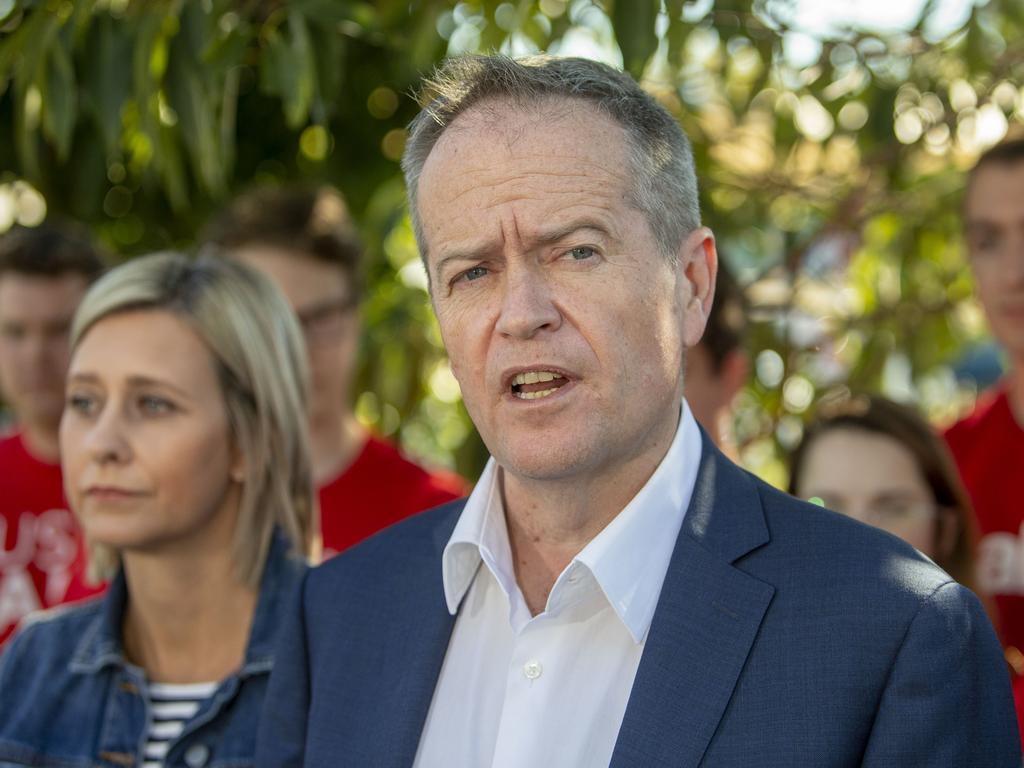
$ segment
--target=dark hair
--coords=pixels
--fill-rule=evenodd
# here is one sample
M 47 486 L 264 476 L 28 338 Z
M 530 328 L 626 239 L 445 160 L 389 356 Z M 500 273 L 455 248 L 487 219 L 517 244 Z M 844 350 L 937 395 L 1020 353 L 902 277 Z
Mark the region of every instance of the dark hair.
M 239 196 L 209 223 L 202 237 L 203 242 L 228 252 L 248 246 L 271 246 L 305 255 L 338 267 L 348 278 L 352 292 L 351 299 L 356 302 L 362 293 L 361 266 L 363 247 L 345 201 L 336 189 L 326 186 L 293 186 L 257 188 Z
M 71 224 L 47 222 L 35 227 L 15 226 L 0 236 L 0 275 L 10 272 L 41 277 L 58 277 L 68 274 L 80 275 L 92 283 L 105 269 L 105 256 L 96 246 L 85 231 L 79 227 Z
M 936 504 L 942 509 L 951 511 L 957 528 L 950 551 L 936 555 L 936 563 L 962 584 L 974 590 L 974 563 L 977 534 L 972 507 L 952 457 L 944 443 L 922 416 L 912 408 L 881 397 L 871 395 L 853 397 L 840 402 L 824 405 L 806 430 L 803 439 L 791 456 L 788 493 L 796 495 L 807 456 L 813 443 L 824 434 L 839 429 L 859 430 L 894 439 L 911 454 L 930 490 Z
M 580 58 L 540 55 L 515 59 L 501 55 L 468 55 L 446 59 L 425 82 L 421 96 L 422 110 L 411 123 L 402 160 L 413 226 L 423 258 L 427 255 L 417 203 L 418 183 L 424 164 L 438 139 L 458 116 L 474 106 L 490 100 L 504 100 L 526 110 L 552 99 L 578 99 L 590 104 L 615 121 L 624 130 L 635 183 L 630 195 L 632 204 L 645 215 L 660 247 L 673 259 L 683 238 L 700 224 L 697 187 L 691 145 L 676 120 L 658 101 L 645 91 L 629 75 L 599 62 Z
M 723 365 L 730 354 L 744 346 L 746 333 L 747 304 L 742 289 L 722 261 L 720 253 L 714 299 L 704 333 L 699 343 L 708 352 L 713 373 L 721 373 Z
M 1008 139 L 996 144 L 981 154 L 979 158 L 968 174 L 965 189 L 965 200 L 980 170 L 985 167 L 996 165 L 1008 166 L 1024 162 L 1024 137 Z

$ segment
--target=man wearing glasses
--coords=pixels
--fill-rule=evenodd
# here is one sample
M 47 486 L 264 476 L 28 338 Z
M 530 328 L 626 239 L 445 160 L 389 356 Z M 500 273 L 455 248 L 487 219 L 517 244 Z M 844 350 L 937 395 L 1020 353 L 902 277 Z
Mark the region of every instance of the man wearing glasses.
M 295 310 L 305 335 L 312 379 L 310 434 L 319 500 L 325 557 L 340 552 L 383 528 L 413 514 L 461 496 L 465 490 L 460 479 L 450 474 L 432 473 L 403 457 L 394 446 L 367 432 L 357 421 L 351 403 L 360 329 L 359 317 L 361 244 L 343 198 L 329 187 L 260 188 L 239 197 L 211 224 L 206 237 L 207 243 L 263 272 L 281 288 Z

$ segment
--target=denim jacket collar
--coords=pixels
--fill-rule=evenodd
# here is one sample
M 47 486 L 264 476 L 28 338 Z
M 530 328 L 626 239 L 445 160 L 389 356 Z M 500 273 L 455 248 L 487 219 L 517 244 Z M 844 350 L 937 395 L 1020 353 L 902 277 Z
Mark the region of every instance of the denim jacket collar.
M 280 529 L 274 530 L 260 583 L 260 589 L 243 665 L 238 674 L 243 679 L 252 675 L 269 672 L 272 666 L 275 625 L 275 618 L 281 615 L 281 602 L 285 600 L 302 573 L 304 563 L 292 553 L 289 541 Z M 89 624 L 68 665 L 69 672 L 84 674 L 94 673 L 107 666 L 129 666 L 124 657 L 122 638 L 122 624 L 127 596 L 127 587 L 123 571 L 118 572 L 101 601 L 100 610 L 95 619 Z

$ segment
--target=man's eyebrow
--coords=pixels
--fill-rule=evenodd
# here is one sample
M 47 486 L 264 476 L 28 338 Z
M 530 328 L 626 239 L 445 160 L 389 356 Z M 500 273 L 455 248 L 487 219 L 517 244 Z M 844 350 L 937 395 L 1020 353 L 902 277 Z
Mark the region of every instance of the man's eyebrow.
M 435 263 L 433 267 L 435 274 L 440 275 L 443 269 L 449 262 L 464 261 L 473 261 L 482 260 L 495 249 L 493 245 L 483 244 L 478 246 L 474 246 L 452 250 L 448 252 Z
M 540 230 L 531 240 L 542 245 L 557 242 L 577 232 L 584 230 L 591 230 L 607 237 L 613 237 L 609 228 L 599 221 L 592 218 L 571 220 L 567 223 Z
M 540 230 L 528 239 L 532 245 L 546 245 L 557 242 L 577 232 L 584 230 L 590 230 L 607 237 L 613 236 L 607 226 L 591 217 L 574 220 L 545 229 Z M 495 244 L 484 243 L 479 245 L 462 248 L 450 251 L 438 260 L 433 268 L 435 274 L 440 275 L 444 267 L 450 262 L 483 260 L 499 246 Z

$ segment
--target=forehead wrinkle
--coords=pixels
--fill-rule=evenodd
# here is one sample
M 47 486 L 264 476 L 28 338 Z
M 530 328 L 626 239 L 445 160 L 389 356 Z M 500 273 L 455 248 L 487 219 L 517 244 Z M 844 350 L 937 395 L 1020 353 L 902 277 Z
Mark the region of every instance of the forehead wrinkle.
M 447 198 L 451 201 L 457 202 L 466 195 L 480 192 L 485 189 L 500 190 L 511 185 L 529 185 L 531 180 L 565 179 L 569 181 L 575 178 L 581 180 L 578 188 L 564 190 L 543 186 L 544 193 L 568 193 L 591 194 L 596 179 L 583 173 L 559 171 L 550 168 L 551 157 L 539 154 L 531 157 L 537 161 L 536 167 L 518 168 L 511 174 L 505 169 L 494 169 L 493 165 L 475 165 L 458 169 L 452 172 L 452 180 L 468 180 L 468 184 L 450 185 L 458 189 Z M 623 195 L 627 196 L 629 185 L 627 174 L 612 171 L 604 164 L 579 158 L 577 164 L 580 170 L 592 169 L 597 171 L 596 176 L 603 176 L 623 183 Z

